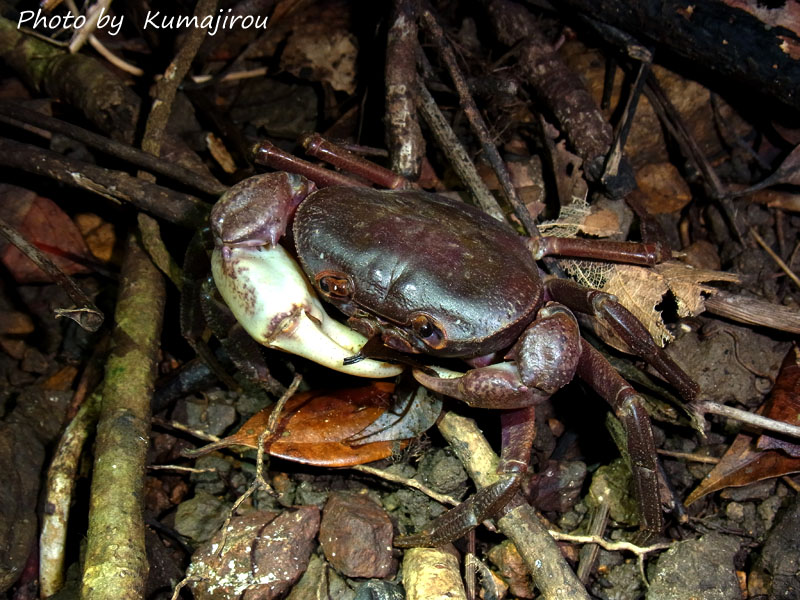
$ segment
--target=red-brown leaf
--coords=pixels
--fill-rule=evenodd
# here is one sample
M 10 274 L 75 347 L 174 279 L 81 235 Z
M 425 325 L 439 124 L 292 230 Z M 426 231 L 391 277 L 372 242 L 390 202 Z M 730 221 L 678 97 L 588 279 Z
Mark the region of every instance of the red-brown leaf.
M 338 390 L 334 392 L 316 391 L 296 394 L 287 402 L 276 430 L 266 443 L 268 453 L 272 456 L 312 465 L 335 467 L 353 466 L 389 457 L 398 447 L 398 442 L 375 442 L 355 447 L 346 442 L 385 412 L 389 405 L 394 388 L 393 384 L 376 382 L 360 388 Z M 272 411 L 271 407 L 253 416 L 234 434 L 217 443 L 204 447 L 200 451 L 208 451 L 222 447 L 238 445 L 255 448 L 260 434 L 266 426 Z
M 86 267 L 70 260 L 68 256 L 83 257 L 89 256 L 88 248 L 74 223 L 52 200 L 37 195 L 30 190 L 7 184 L 0 184 L 0 216 L 30 242 L 46 252 L 53 262 L 68 275 L 89 272 Z M 0 259 L 19 283 L 48 282 L 52 280 L 37 267 L 13 245 L 0 240 Z
M 707 494 L 728 487 L 738 487 L 759 481 L 800 471 L 800 448 L 795 444 L 766 435 L 759 436 L 757 444 L 754 436 L 739 433 L 720 461 L 701 483 L 687 498 L 685 502 L 686 506 Z M 768 400 L 758 412 L 774 419 L 797 425 L 800 406 L 800 353 L 796 345 L 790 349 L 783 363 L 776 384 Z

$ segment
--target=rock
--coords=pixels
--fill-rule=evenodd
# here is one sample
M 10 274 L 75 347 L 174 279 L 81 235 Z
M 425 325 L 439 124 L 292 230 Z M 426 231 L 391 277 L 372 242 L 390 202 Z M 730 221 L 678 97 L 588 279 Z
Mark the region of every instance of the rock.
M 420 463 L 417 478 L 439 493 L 460 497 L 465 493 L 468 476 L 460 460 L 449 450 L 438 450 L 438 451 L 426 453 Z
M 177 532 L 191 540 L 195 546 L 209 540 L 219 529 L 223 524 L 229 512 L 230 505 L 216 497 L 204 491 L 198 491 L 194 497 L 181 503 L 177 509 L 175 519 L 175 528 Z
M 771 598 L 800 598 L 800 538 L 798 534 L 800 530 L 800 498 L 796 498 L 794 502 L 785 513 L 779 516 L 777 522 L 767 536 L 764 546 L 759 567 L 764 573 L 764 579 Z
M 631 484 L 632 478 L 630 469 L 623 458 L 617 458 L 608 465 L 601 466 L 593 475 L 589 493 L 585 501 L 591 506 L 599 506 L 605 503 L 609 504 L 609 517 L 617 523 L 625 525 L 636 525 L 639 521 L 639 511 L 635 496 L 631 491 Z
M 220 436 L 236 421 L 237 415 L 232 400 L 223 393 L 208 393 L 205 399 L 191 398 L 186 401 L 187 425 L 192 428 L 200 430 L 213 435 Z
M 282 597 L 301 576 L 306 569 L 314 546 L 320 520 L 319 508 L 314 507 L 298 507 L 278 514 L 272 511 L 260 511 L 233 518 L 225 532 L 225 547 L 220 552 L 223 532 L 218 532 L 212 540 L 196 550 L 186 576 L 197 578 L 191 585 L 195 600 L 270 600 Z
M 491 548 L 488 553 L 488 558 L 498 569 L 500 575 L 508 585 L 510 593 L 515 596 L 521 598 L 533 598 L 534 596 L 527 569 L 515 545 L 510 540 L 506 540 L 501 543 Z
M 346 581 L 337 574 L 335 570 L 330 568 L 323 558 L 315 554 L 311 558 L 307 569 L 300 580 L 292 589 L 286 600 L 317 600 L 321 597 L 339 600 L 352 600 L 356 599 L 356 594 L 348 585 Z
M 736 538 L 715 533 L 711 533 L 699 539 L 677 543 L 660 557 L 650 573 L 650 587 L 646 595 L 646 600 L 685 600 L 690 597 L 705 600 L 741 600 L 742 596 L 735 570 L 733 560 L 741 542 Z
M 405 552 L 403 563 L 403 585 L 406 591 L 406 600 L 428 600 L 433 599 L 466 600 L 466 594 L 463 586 L 458 559 L 452 554 L 436 548 L 411 548 Z
M 542 511 L 555 511 L 561 513 L 566 512 L 572 508 L 578 500 L 587 472 L 585 463 L 578 461 L 563 461 L 549 460 L 541 471 L 523 482 L 524 492 L 533 506 Z
M 629 561 L 608 568 L 606 573 L 592 586 L 592 594 L 603 600 L 635 600 L 640 598 L 644 584 L 636 561 Z
M 330 495 L 324 510 L 320 530 L 320 543 L 327 559 L 338 571 L 349 577 L 381 578 L 389 576 L 395 572 L 397 565 L 392 556 L 392 524 L 386 512 L 373 501 L 366 496 L 348 492 L 335 492 Z
M 357 588 L 355 600 L 403 600 L 404 595 L 401 587 L 397 584 L 381 580 L 371 580 L 365 582 Z

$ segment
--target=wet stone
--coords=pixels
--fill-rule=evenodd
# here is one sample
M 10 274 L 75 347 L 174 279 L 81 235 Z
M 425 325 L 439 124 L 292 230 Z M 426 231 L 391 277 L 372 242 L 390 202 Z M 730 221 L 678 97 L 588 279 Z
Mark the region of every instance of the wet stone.
M 175 518 L 175 528 L 177 532 L 191 540 L 196 545 L 208 541 L 223 524 L 229 512 L 230 505 L 216 497 L 204 491 L 198 491 L 194 497 L 183 502 L 178 506 Z
M 208 393 L 207 399 L 193 398 L 186 401 L 186 411 L 187 415 L 186 422 L 189 427 L 203 431 L 212 435 L 220 436 L 237 420 L 237 414 L 231 399 L 220 393 Z
M 491 548 L 488 553 L 488 558 L 497 568 L 501 577 L 508 584 L 510 593 L 515 596 L 521 598 L 532 598 L 534 597 L 529 580 L 528 571 L 516 547 L 510 540 L 505 541 Z
M 725 488 L 720 494 L 721 498 L 740 502 L 758 500 L 763 500 L 771 496 L 775 493 L 776 483 L 776 479 L 773 478 L 739 487 L 733 487 Z
M 554 511 L 563 513 L 571 509 L 577 501 L 580 494 L 587 471 L 585 463 L 578 461 L 562 461 L 550 460 L 539 473 L 535 474 L 523 483 L 525 493 L 531 503 L 538 509 L 542 511 Z
M 195 483 L 195 490 L 204 492 L 215 495 L 222 494 L 226 491 L 228 486 L 227 482 L 232 467 L 230 461 L 222 457 L 213 455 L 199 457 L 195 463 L 195 468 L 199 471 L 190 475 L 191 481 Z
M 222 532 L 218 532 L 212 540 L 197 550 L 193 556 L 187 575 L 198 580 L 191 584 L 195 600 L 269 600 L 282 597 L 301 576 L 306 569 L 314 546 L 320 520 L 319 510 L 315 507 L 299 507 L 279 513 L 272 511 L 260 511 L 233 518 L 225 532 L 225 544 L 221 551 Z
M 460 460 L 449 450 L 439 450 L 434 452 L 427 453 L 420 462 L 417 478 L 437 492 L 460 497 L 466 490 L 466 484 L 468 476 Z
M 386 581 L 378 580 L 371 580 L 363 583 L 357 588 L 356 592 L 355 600 L 403 600 L 404 596 L 401 586 L 397 584 Z
M 716 533 L 711 533 L 699 539 L 677 543 L 660 557 L 649 573 L 650 587 L 646 595 L 646 600 L 683 600 L 694 597 L 710 600 L 741 600 L 741 592 L 734 567 L 734 556 L 739 549 L 739 539 Z
M 636 561 L 628 561 L 609 568 L 605 572 L 592 587 L 592 594 L 603 600 L 635 600 L 641 597 L 642 590 L 644 586 Z
M 767 535 L 762 553 L 760 565 L 770 598 L 800 598 L 800 535 L 800 498 L 796 498 L 791 506 L 784 512 L 779 515 L 774 526 Z
M 608 465 L 598 468 L 593 477 L 586 502 L 595 507 L 608 503 L 609 507 L 609 517 L 617 523 L 627 525 L 634 525 L 638 523 L 639 517 L 639 509 L 634 495 L 630 493 L 631 485 L 631 471 L 623 458 L 617 458 Z
M 392 556 L 392 524 L 386 512 L 368 497 L 348 492 L 332 492 L 324 509 L 320 530 L 320 543 L 327 559 L 338 571 L 349 577 L 382 578 L 391 575 L 396 571 L 397 565 Z
M 327 598 L 339 600 L 355 600 L 356 592 L 348 586 L 347 582 L 337 574 L 335 570 L 330 568 L 323 558 L 315 554 L 311 558 L 307 569 L 300 580 L 292 589 L 286 600 L 318 600 L 322 598 Z

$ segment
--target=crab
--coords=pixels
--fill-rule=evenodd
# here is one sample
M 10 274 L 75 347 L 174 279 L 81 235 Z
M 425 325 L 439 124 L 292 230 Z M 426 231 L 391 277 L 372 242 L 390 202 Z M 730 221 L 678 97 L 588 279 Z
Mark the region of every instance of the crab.
M 536 261 L 546 254 L 576 255 L 623 260 L 638 264 L 654 264 L 670 253 L 651 243 L 590 243 L 543 237 L 526 238 L 474 207 L 457 200 L 416 189 L 386 190 L 332 186 L 319 188 L 305 176 L 278 172 L 253 176 L 232 187 L 215 205 L 211 214 L 213 279 L 219 292 L 241 326 L 260 344 L 306 357 L 325 366 L 360 377 L 382 378 L 395 376 L 405 368 L 386 358 L 401 355 L 464 359 L 472 367 L 465 374 L 434 366 L 415 366 L 413 376 L 422 385 L 476 407 L 502 410 L 503 440 L 498 483 L 483 489 L 417 533 L 395 540 L 398 546 L 435 545 L 456 539 L 502 509 L 516 493 L 532 452 L 535 407 L 577 376 L 594 388 L 611 406 L 626 429 L 636 489 L 641 508 L 640 539 L 657 535 L 662 527 L 655 450 L 649 418 L 637 393 L 592 346 L 582 340 L 574 310 L 603 320 L 629 348 L 657 369 L 688 401 L 696 398 L 697 386 L 650 337 L 643 325 L 610 295 L 541 273 Z M 347 326 L 326 314 L 318 295 L 348 317 Z M 280 241 L 294 247 L 296 260 Z

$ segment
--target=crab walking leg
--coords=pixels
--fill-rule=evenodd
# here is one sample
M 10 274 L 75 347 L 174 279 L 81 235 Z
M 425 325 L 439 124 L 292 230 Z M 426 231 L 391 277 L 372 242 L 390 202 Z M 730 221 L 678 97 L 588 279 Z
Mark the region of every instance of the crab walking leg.
M 545 281 L 545 288 L 550 297 L 575 311 L 594 316 L 610 327 L 620 340 L 626 344 L 632 353 L 643 359 L 655 369 L 680 392 L 681 396 L 689 402 L 695 401 L 699 392 L 698 385 L 658 346 L 642 323 L 610 294 L 582 286 L 576 283 L 566 280 L 552 278 Z
M 583 343 L 583 350 L 578 364 L 577 375 L 609 403 L 625 428 L 633 478 L 640 510 L 640 531 L 636 541 L 643 544 L 656 535 L 660 534 L 663 522 L 659 492 L 656 451 L 650 419 L 642 404 L 641 397 L 601 354 L 588 343 Z
M 402 371 L 402 367 L 383 362 L 367 359 L 351 365 L 344 365 L 344 359 L 357 353 L 367 339 L 327 315 L 295 261 L 281 246 L 242 247 L 227 248 L 227 260 L 218 248 L 212 253 L 212 272 L 216 287 L 237 320 L 256 341 L 268 347 L 282 350 L 307 358 L 327 367 L 356 376 L 378 378 L 395 376 Z
M 535 433 L 535 406 L 572 379 L 581 355 L 582 346 L 576 320 L 565 307 L 552 303 L 539 311 L 538 318 L 525 332 L 509 354 L 514 361 L 471 370 L 461 378 L 452 372 L 436 369 L 441 377 L 437 378 L 418 370 L 413 371 L 415 378 L 427 387 L 462 400 L 473 406 L 508 409 L 502 413 L 502 451 L 498 472 L 501 476 L 497 482 L 481 489 L 466 501 L 428 524 L 420 533 L 395 539 L 395 545 L 401 547 L 438 545 L 457 539 L 486 519 L 524 502 L 521 496 L 516 495 L 522 474 L 527 470 Z

